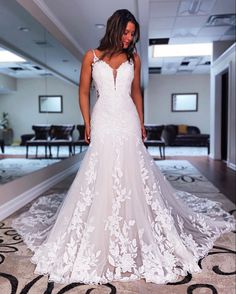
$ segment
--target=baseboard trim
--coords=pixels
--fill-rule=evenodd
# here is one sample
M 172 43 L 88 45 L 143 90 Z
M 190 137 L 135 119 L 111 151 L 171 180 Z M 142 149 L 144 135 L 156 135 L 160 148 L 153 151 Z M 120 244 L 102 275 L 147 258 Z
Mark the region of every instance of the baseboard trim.
M 236 171 L 236 164 L 230 163 L 232 162 L 227 162 L 227 166 L 235 171 Z
M 28 203 L 33 200 L 53 186 L 61 181 L 65 178 L 78 170 L 78 162 L 70 167 L 64 170 L 42 182 L 28 190 L 19 195 L 13 199 L 7 202 L 0 206 L 0 221 L 1 221 L 9 216 L 16 211 L 24 206 Z

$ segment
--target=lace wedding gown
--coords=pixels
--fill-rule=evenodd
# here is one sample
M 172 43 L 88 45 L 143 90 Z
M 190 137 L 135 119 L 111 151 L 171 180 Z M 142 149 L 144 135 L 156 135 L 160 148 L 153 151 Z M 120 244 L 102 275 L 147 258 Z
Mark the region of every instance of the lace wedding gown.
M 220 208 L 220 204 L 206 199 L 201 199 L 191 194 L 174 190 L 161 173 L 148 153 L 141 139 L 140 121 L 130 94 L 134 71 L 133 62 L 126 61 L 115 70 L 94 55 L 92 75 L 98 94 L 98 98 L 91 115 L 91 141 L 76 177 L 66 195 L 52 195 L 40 197 L 29 210 L 13 221 L 13 226 L 23 237 L 27 245 L 34 253 L 31 261 L 36 264 L 35 273 L 50 275 L 49 279 L 59 283 L 81 282 L 86 283 L 104 283 L 117 280 L 128 281 L 144 278 L 147 282 L 164 283 L 177 280 L 179 276 L 200 271 L 198 260 L 207 254 L 216 238 L 234 228 L 234 218 Z

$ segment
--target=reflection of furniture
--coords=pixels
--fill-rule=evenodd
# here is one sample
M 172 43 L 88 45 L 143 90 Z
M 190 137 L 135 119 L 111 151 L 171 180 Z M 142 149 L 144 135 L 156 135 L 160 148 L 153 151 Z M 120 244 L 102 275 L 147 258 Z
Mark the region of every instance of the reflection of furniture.
M 70 157 L 73 153 L 72 151 L 73 143 L 72 136 L 75 126 L 76 125 L 67 124 L 65 125 L 52 125 L 51 128 L 51 139 L 48 143 L 49 148 L 50 152 L 50 157 L 52 157 L 51 148 L 52 146 L 56 146 L 57 148 L 57 158 L 59 155 L 59 147 L 62 146 L 68 146 L 69 151 L 69 155 Z
M 1 128 L 0 129 L 0 139 L 3 140 L 5 145 L 11 145 L 13 142 L 13 130 L 10 128 L 5 129 Z
M 0 145 L 2 153 L 4 153 L 4 140 L 0 139 Z
M 201 134 L 199 128 L 195 126 L 179 125 L 166 125 L 163 130 L 162 134 L 162 138 L 168 146 L 203 146 L 208 148 L 208 154 L 209 152 L 209 135 L 207 134 Z
M 26 146 L 26 142 L 30 140 L 34 137 L 34 134 L 24 134 L 22 135 L 21 136 L 21 141 L 20 146 Z
M 162 139 L 161 137 L 163 129 L 164 129 L 164 125 L 159 125 L 161 126 L 155 125 L 145 125 L 145 128 L 147 136 L 146 141 L 145 139 L 144 144 L 147 148 L 150 147 L 159 147 L 160 157 L 164 159 L 165 159 L 165 143 Z
M 49 156 L 52 157 L 51 147 L 56 145 L 57 149 L 57 158 L 59 155 L 59 150 L 60 146 L 68 146 L 69 150 L 69 155 L 72 155 L 72 146 L 73 148 L 72 134 L 75 127 L 76 126 L 72 125 L 68 124 L 69 125 L 35 125 L 31 128 L 33 129 L 35 133 L 34 137 L 30 140 L 26 140 L 26 158 L 28 158 L 28 152 L 29 146 L 36 146 L 36 158 L 38 155 L 38 146 L 42 146 L 45 147 L 45 157 L 47 157 L 47 148 L 49 148 Z M 29 134 L 27 135 L 23 135 L 26 136 L 32 136 Z
M 47 151 L 48 143 L 50 139 L 50 135 L 51 127 L 50 125 L 33 125 L 32 128 L 33 129 L 35 133 L 34 137 L 30 140 L 26 141 L 26 158 L 28 158 L 28 150 L 30 146 L 35 146 L 36 148 L 36 157 L 38 157 L 38 146 L 44 146 L 45 148 L 45 157 L 47 157 Z
M 79 135 L 78 140 L 74 141 L 73 144 L 73 151 L 75 155 L 75 148 L 76 146 L 80 146 L 80 152 L 82 152 L 82 147 L 84 146 L 88 146 L 88 144 L 85 140 L 84 137 L 85 139 L 85 126 L 83 125 L 77 125 L 77 129 L 79 133 Z

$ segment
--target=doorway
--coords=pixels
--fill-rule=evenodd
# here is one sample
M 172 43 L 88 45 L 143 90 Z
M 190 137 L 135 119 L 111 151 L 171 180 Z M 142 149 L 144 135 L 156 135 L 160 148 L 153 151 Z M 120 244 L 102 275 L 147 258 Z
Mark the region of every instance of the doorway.
M 221 79 L 222 88 L 221 93 L 221 158 L 223 161 L 227 161 L 228 153 L 227 155 L 228 145 L 228 70 L 222 74 Z

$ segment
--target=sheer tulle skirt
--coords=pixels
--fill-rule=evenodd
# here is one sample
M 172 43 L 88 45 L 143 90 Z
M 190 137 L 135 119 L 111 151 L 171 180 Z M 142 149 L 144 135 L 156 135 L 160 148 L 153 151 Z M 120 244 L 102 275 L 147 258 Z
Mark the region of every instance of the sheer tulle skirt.
M 220 204 L 206 199 L 201 199 L 188 193 L 174 190 L 163 176 L 146 150 L 139 136 L 133 133 L 125 132 L 119 136 L 115 133 L 109 135 L 109 140 L 104 136 L 94 133 L 92 142 L 87 151 L 77 175 L 66 196 L 62 195 L 43 196 L 36 201 L 30 210 L 14 221 L 13 225 L 23 237 L 26 243 L 34 252 L 32 262 L 36 264 L 36 273 L 49 274 L 51 280 L 60 283 L 80 282 L 87 283 L 103 283 L 116 280 L 133 280 L 143 278 L 148 282 L 165 283 L 176 280 L 178 276 L 200 271 L 197 261 L 208 253 L 214 242 L 220 235 L 233 229 L 234 225 L 234 218 L 221 209 Z

